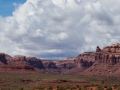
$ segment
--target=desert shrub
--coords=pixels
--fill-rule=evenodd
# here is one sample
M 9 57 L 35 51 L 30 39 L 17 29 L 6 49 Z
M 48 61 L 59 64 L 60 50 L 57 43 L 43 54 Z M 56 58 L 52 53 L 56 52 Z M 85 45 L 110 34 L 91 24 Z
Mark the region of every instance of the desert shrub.
M 80 85 L 76 85 L 76 87 L 80 87 Z
M 8 88 L 3 88 L 0 90 L 11 90 Z
M 80 90 L 83 88 L 79 85 L 76 85 L 76 87 Z
M 114 89 L 117 89 L 118 87 L 118 85 L 113 85 Z
M 92 84 L 91 86 L 98 86 L 96 84 Z
M 77 89 L 77 87 L 75 86 L 73 86 L 72 89 Z
M 101 80 L 101 84 L 104 84 L 106 82 L 102 81 Z
M 24 88 L 20 88 L 20 90 L 24 90 Z
M 46 88 L 44 87 L 40 87 L 39 90 L 44 90 Z
M 57 90 L 66 90 L 66 87 L 65 86 L 62 86 L 58 88 L 57 86 Z
M 82 90 L 82 87 L 78 87 L 78 90 Z
M 34 87 L 33 90 L 37 90 L 35 89 L 40 90 L 44 90 L 46 88 L 42 86 L 37 86 L 39 87 Z M 23 90 L 24 90 L 24 89 L 23 88 Z
M 105 90 L 112 90 L 111 86 L 110 86 Z
M 120 88 L 119 86 L 117 90 L 120 90 Z
M 49 86 L 48 90 L 53 90 L 53 87 L 51 86 Z
M 103 86 L 102 85 L 98 85 L 97 88 L 97 90 L 103 90 Z
M 87 86 L 85 85 L 81 87 L 80 90 L 87 90 Z
M 71 87 L 66 86 L 66 89 L 70 89 Z
M 104 88 L 107 88 L 109 86 L 104 86 Z

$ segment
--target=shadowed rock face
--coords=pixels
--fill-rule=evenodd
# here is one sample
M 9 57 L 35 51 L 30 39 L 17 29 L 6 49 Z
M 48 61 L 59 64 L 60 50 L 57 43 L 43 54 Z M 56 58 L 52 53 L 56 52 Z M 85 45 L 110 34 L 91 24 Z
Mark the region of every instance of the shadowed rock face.
M 44 73 L 57 74 L 66 74 L 66 71 L 68 75 L 69 74 L 69 70 L 73 69 L 74 67 L 75 69 L 75 61 L 73 60 L 52 60 L 54 61 L 48 60 L 41 60 L 45 68 L 44 71 Z
M 56 64 L 59 69 L 69 69 L 67 70 L 74 68 L 75 66 L 75 61 L 73 60 L 59 60 L 61 61 L 57 61 Z
M 26 63 L 31 66 L 35 68 L 43 69 L 44 67 L 40 59 L 35 58 L 37 57 L 33 57 L 19 56 L 13 56 L 15 57 L 11 57 L 11 62 L 9 59 L 9 63 L 14 63 L 15 62 L 22 63 Z
M 100 52 L 101 50 L 98 45 L 96 48 L 96 52 Z
M 45 68 L 50 69 L 57 69 L 57 67 L 55 63 L 51 61 L 46 62 L 44 64 Z
M 68 62 L 70 63 L 66 63 L 62 64 L 60 63 L 57 67 L 60 69 L 71 69 L 75 67 L 74 63 Z
M 41 59 L 37 59 L 36 57 L 26 57 L 26 61 L 27 63 L 35 68 L 44 69 L 44 66 L 42 62 L 41 63 Z
M 5 64 L 7 64 L 7 59 L 6 61 L 5 54 L 4 53 L 0 53 L 0 61 Z

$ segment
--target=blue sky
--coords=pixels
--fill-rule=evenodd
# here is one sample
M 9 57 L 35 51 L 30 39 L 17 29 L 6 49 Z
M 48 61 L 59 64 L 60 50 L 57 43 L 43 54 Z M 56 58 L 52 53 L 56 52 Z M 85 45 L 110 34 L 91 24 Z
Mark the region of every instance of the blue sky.
M 11 16 L 13 11 L 14 11 L 15 7 L 14 7 L 13 3 L 22 4 L 27 0 L 0 0 L 0 15 L 4 17 L 9 16 Z

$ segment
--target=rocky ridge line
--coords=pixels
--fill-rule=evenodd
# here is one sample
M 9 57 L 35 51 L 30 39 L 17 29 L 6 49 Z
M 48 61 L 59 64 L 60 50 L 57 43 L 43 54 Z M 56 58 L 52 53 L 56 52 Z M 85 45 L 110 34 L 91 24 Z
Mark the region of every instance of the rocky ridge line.
M 18 71 L 22 70 L 29 71 L 35 71 L 37 70 L 43 73 L 58 74 L 68 74 L 89 75 L 120 75 L 120 68 L 119 70 L 120 64 L 120 44 L 118 43 L 116 44 L 112 44 L 111 46 L 107 46 L 102 49 L 101 50 L 99 46 L 96 47 L 96 51 L 94 52 L 85 52 L 79 55 L 75 58 L 69 58 L 65 60 L 45 60 L 39 59 L 35 57 L 19 56 L 20 55 L 12 57 L 11 56 L 4 53 L 0 53 L 0 71 Z

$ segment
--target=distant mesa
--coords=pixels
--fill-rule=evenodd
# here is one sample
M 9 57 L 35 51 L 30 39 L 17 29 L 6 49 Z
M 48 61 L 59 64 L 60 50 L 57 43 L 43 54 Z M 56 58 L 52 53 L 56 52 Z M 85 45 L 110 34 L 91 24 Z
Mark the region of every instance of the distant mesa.
M 39 58 L 28 56 L 30 57 L 26 56 L 17 55 L 13 57 L 9 55 L 4 53 L 0 53 L 0 72 L 34 72 L 54 74 L 59 74 L 64 75 L 62 74 L 77 75 L 107 75 L 111 76 L 116 75 L 120 75 L 120 45 L 118 42 L 117 44 L 113 44 L 109 46 L 105 46 L 102 50 L 99 46 L 96 47 L 96 51 L 94 52 L 84 52 L 76 57 L 69 57 L 63 60 L 44 60 Z

